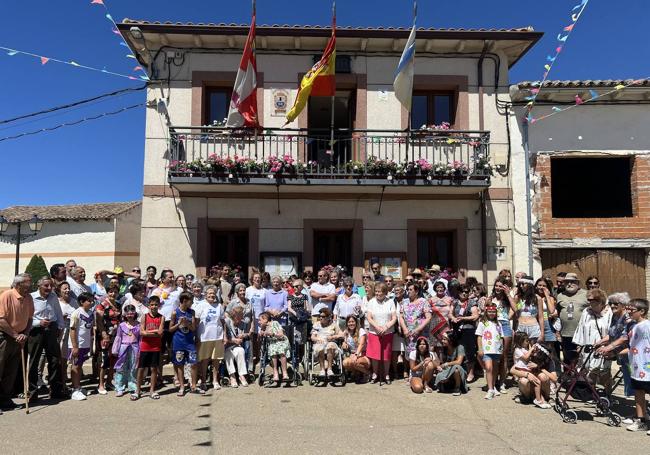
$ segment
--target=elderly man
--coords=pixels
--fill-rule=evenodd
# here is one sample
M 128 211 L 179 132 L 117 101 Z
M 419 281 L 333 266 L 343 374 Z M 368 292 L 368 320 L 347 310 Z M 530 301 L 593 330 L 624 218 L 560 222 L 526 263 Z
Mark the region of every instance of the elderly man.
M 77 265 L 76 261 L 73 259 L 69 259 L 65 264 L 66 271 L 68 276 L 70 276 L 72 275 L 72 271 Z
M 16 407 L 11 398 L 15 380 L 21 364 L 22 348 L 27 341 L 29 332 L 32 326 L 32 319 L 34 312 L 34 305 L 33 300 L 29 292 L 32 282 L 29 274 L 24 273 L 16 276 L 13 281 L 12 288 L 0 294 L 0 409 L 12 409 Z
M 428 270 L 427 268 L 427 272 L 429 276 L 428 283 L 428 290 L 433 296 L 435 287 L 435 283 L 440 282 L 444 283 L 446 290 L 448 287 L 448 280 L 441 276 L 441 267 L 436 264 L 432 264 Z
M 27 344 L 30 360 L 29 367 L 29 382 L 30 400 L 38 398 L 38 385 L 39 361 L 43 352 L 47 360 L 48 372 L 48 383 L 50 390 L 50 398 L 56 398 L 63 399 L 68 398 L 65 393 L 62 379 L 61 358 L 61 351 L 58 340 L 59 336 L 65 328 L 65 324 L 58 298 L 53 291 L 53 280 L 48 277 L 43 277 L 37 282 L 38 290 L 31 294 L 34 304 L 34 310 L 32 326 Z
M 577 355 L 577 346 L 573 341 L 573 337 L 582 315 L 583 310 L 589 306 L 587 298 L 587 291 L 580 288 L 580 282 L 576 273 L 567 273 L 564 279 L 564 288 L 563 292 L 559 293 L 557 299 L 557 308 L 562 326 L 561 330 L 562 342 L 562 348 L 565 362 L 569 363 L 576 359 Z
M 77 297 L 83 292 L 87 292 L 92 294 L 92 290 L 89 286 L 85 284 L 86 272 L 84 268 L 80 266 L 75 266 L 68 271 L 67 281 L 70 285 L 70 289 L 72 293 Z M 70 261 L 66 264 L 66 268 L 67 268 Z
M 312 316 L 319 315 L 322 308 L 332 309 L 337 298 L 335 286 L 329 282 L 329 274 L 326 270 L 322 269 L 317 273 L 318 281 L 311 285 L 309 294 L 311 299 L 312 312 Z

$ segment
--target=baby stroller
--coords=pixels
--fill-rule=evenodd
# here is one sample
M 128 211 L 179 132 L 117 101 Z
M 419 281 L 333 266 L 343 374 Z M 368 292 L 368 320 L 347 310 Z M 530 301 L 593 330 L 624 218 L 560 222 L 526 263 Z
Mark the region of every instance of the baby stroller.
M 554 408 L 566 423 L 576 423 L 578 419 L 577 413 L 569 407 L 569 398 L 586 403 L 593 403 L 597 411 L 597 415 L 607 417 L 607 423 L 611 426 L 620 426 L 621 422 L 621 417 L 613 412 L 610 408 L 611 404 L 609 399 L 605 395 L 605 391 L 597 389 L 595 384 L 588 378 L 589 372 L 587 366 L 592 355 L 596 355 L 593 345 L 587 345 L 582 347 L 582 353 L 586 354 L 585 358 L 581 360 L 581 355 L 576 361 L 569 365 L 564 364 L 564 370 L 559 379 L 556 394 Z

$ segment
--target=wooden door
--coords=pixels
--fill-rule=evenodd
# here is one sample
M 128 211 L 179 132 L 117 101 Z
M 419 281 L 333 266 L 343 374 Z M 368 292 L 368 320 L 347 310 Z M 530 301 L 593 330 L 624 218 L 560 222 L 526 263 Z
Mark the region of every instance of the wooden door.
M 348 270 L 352 270 L 352 230 L 341 230 L 339 231 L 314 231 L 314 254 L 315 270 L 320 270 L 323 266 L 330 265 L 334 266 L 341 265 L 345 266 Z
M 645 252 L 641 249 L 542 249 L 541 256 L 544 276 L 548 275 L 555 283 L 555 277 L 558 272 L 576 273 L 581 280 L 581 284 L 584 288 L 586 278 L 591 275 L 597 276 L 601 283 L 601 288 L 608 293 L 623 291 L 628 292 L 631 297 L 646 297 L 645 262 Z

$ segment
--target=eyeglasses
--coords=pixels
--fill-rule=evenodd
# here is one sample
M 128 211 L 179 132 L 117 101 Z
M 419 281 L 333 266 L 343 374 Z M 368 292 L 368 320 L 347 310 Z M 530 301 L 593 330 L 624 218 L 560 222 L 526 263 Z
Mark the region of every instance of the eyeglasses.
M 589 281 L 588 284 L 591 285 L 599 285 L 599 282 L 597 281 Z
M 637 309 L 639 308 L 633 307 L 627 307 L 627 311 L 630 313 L 634 313 L 641 310 Z
M 321 277 L 327 277 L 327 275 L 322 274 L 318 274 L 319 279 Z
M 600 303 L 600 300 L 598 299 L 590 298 L 592 299 L 588 299 L 586 300 L 590 303 Z
M 352 288 L 353 286 L 352 284 L 348 284 L 343 287 L 347 288 Z
M 142 271 L 139 269 L 133 269 L 132 272 L 140 273 Z
M 461 290 L 459 290 L 459 294 L 465 294 L 469 293 L 469 290 L 465 289 Z

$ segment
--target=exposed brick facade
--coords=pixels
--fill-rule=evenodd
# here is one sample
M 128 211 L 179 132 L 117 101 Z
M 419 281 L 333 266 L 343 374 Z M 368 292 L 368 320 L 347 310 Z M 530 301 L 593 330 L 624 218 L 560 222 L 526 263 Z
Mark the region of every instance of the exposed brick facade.
M 626 238 L 650 238 L 650 156 L 637 155 L 632 158 L 632 170 L 631 181 L 633 217 L 615 218 L 552 218 L 551 183 L 551 157 L 547 155 L 538 155 L 535 165 L 535 172 L 538 178 L 534 201 L 534 210 L 539 221 L 539 238 L 547 240 L 556 239 L 587 238 L 619 239 Z M 603 184 L 606 184 L 606 176 L 603 176 Z

